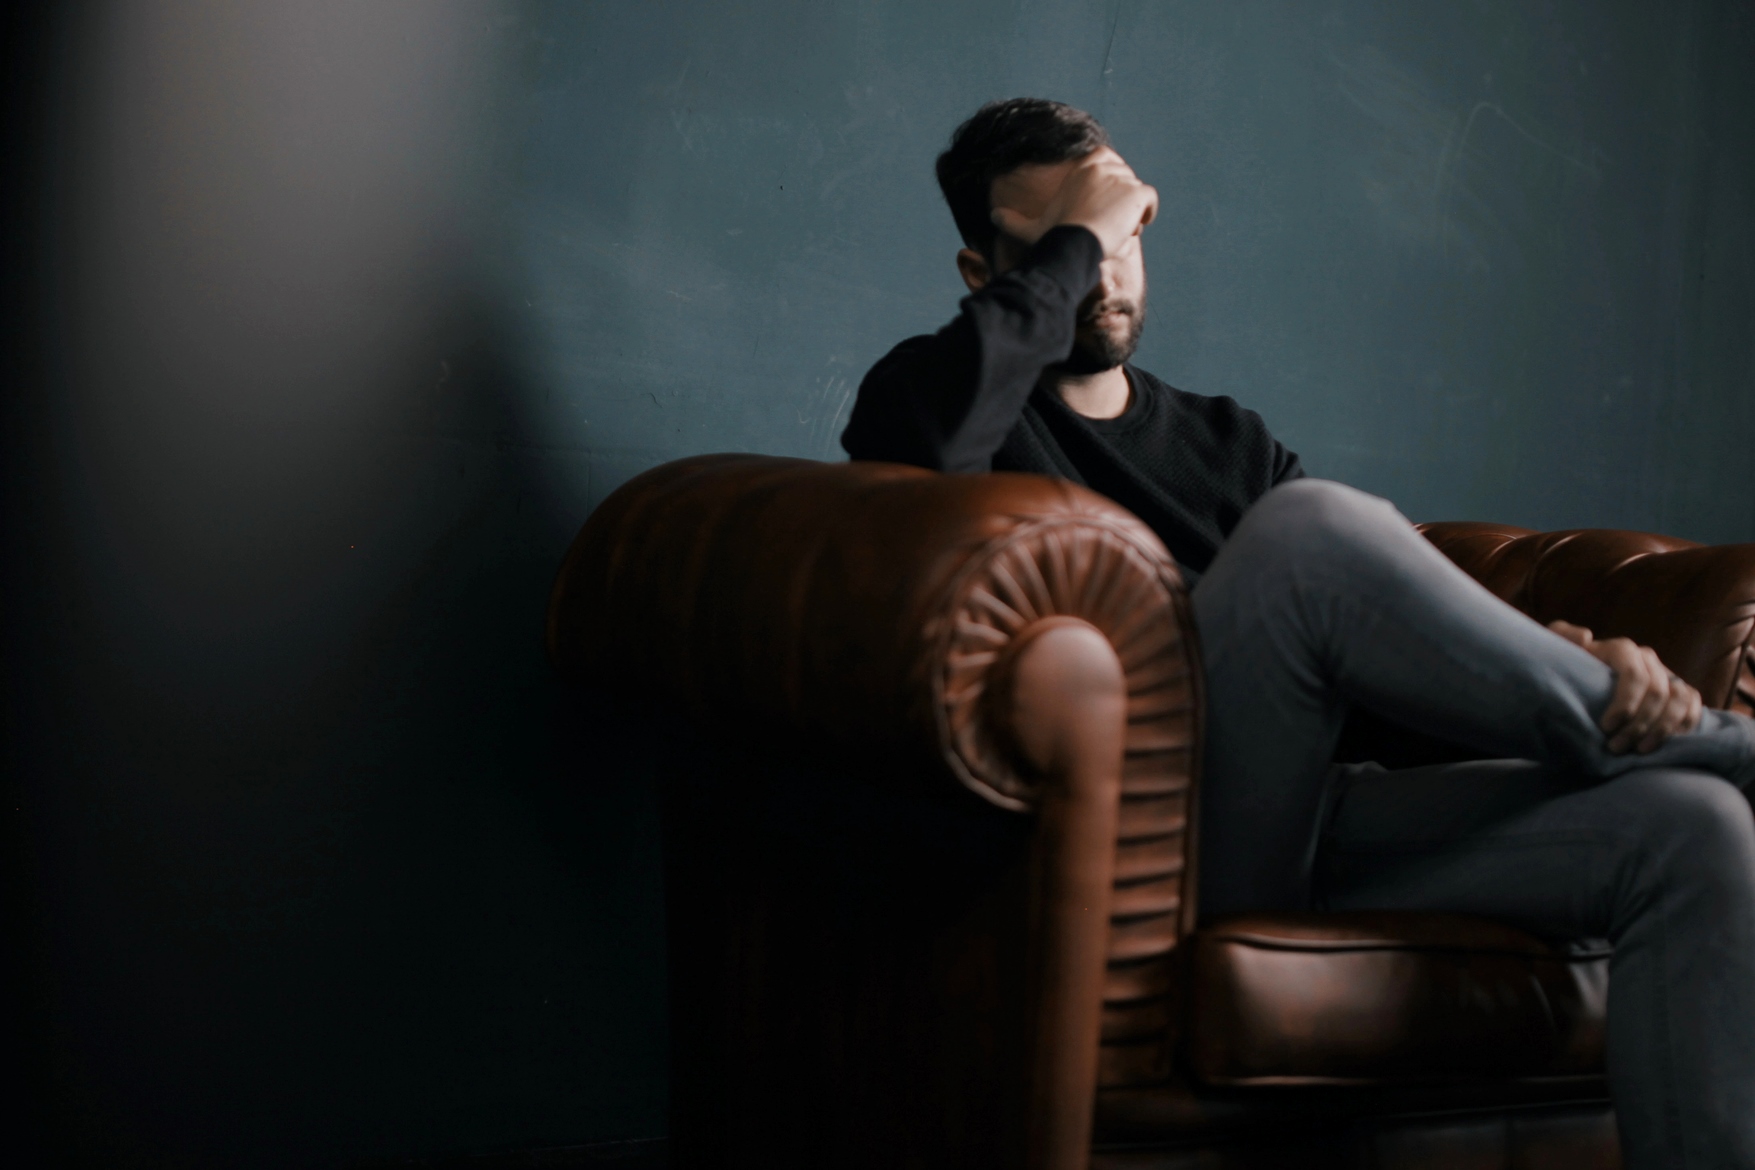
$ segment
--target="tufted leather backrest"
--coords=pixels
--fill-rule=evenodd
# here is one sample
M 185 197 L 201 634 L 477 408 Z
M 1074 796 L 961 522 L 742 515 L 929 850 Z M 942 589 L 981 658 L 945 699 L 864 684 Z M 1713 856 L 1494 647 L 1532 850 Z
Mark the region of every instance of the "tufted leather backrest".
M 1668 666 L 1702 692 L 1706 704 L 1755 714 L 1755 545 L 1705 546 L 1666 536 L 1602 529 L 1540 532 L 1490 523 L 1450 522 L 1419 525 L 1422 532 L 1446 555 L 1500 597 L 1542 623 L 1560 619 L 1588 627 L 1601 637 L 1624 636 L 1654 648 Z

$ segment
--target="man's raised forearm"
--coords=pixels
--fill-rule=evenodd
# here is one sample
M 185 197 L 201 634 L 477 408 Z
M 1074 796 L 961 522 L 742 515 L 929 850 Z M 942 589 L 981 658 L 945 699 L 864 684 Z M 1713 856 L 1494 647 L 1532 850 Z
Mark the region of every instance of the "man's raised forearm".
M 1046 367 L 1066 359 L 1072 350 L 1078 305 L 1097 281 L 1102 252 L 1095 236 L 1083 227 L 1064 227 L 1045 234 L 1023 263 L 962 300 L 960 315 L 936 335 L 905 341 L 875 366 L 865 378 L 841 444 L 854 459 L 902 462 L 949 472 L 986 472 Z

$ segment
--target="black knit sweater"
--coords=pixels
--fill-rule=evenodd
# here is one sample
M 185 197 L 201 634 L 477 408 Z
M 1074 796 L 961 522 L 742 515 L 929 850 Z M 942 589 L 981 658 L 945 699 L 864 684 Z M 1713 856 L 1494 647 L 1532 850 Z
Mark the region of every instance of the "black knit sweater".
M 901 462 L 949 472 L 1020 471 L 1060 477 L 1092 488 L 1132 511 L 1156 532 L 1192 579 L 1204 571 L 1246 510 L 1274 485 L 1304 475 L 1297 456 L 1273 439 L 1260 417 L 1227 397 L 1206 397 L 1177 390 L 1135 366 L 1125 367 L 1132 393 L 1126 411 L 1114 419 L 1087 419 L 1066 406 L 1043 373 L 1071 354 L 1077 306 L 1097 281 L 1101 245 L 1084 227 L 1060 227 L 1045 234 L 1020 265 L 962 301 L 960 315 L 938 333 L 904 340 L 870 370 L 861 386 L 842 444 L 853 459 Z

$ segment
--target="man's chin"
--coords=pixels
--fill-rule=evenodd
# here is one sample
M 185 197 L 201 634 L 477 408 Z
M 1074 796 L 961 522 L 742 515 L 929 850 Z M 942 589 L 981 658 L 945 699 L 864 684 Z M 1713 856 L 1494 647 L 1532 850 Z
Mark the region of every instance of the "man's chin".
M 1054 367 L 1058 372 L 1069 375 L 1080 376 L 1101 373 L 1120 366 L 1125 359 L 1115 360 L 1111 354 L 1092 351 L 1081 345 L 1076 345 L 1067 359 Z
M 1100 373 L 1120 366 L 1130 359 L 1136 347 L 1135 338 L 1131 336 L 1089 336 L 1082 332 L 1076 338 L 1070 356 L 1058 368 L 1065 373 L 1075 375 L 1086 375 Z

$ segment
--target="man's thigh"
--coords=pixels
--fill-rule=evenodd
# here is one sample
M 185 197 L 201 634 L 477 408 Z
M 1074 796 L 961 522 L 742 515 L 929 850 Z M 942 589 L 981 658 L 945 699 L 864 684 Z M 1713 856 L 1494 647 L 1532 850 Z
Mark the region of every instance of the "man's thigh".
M 1317 880 L 1317 906 L 1326 909 L 1423 909 L 1482 915 L 1517 924 L 1549 937 L 1603 937 L 1616 929 L 1616 900 L 1676 805 L 1696 798 L 1688 789 L 1723 783 L 1701 774 L 1668 770 L 1630 773 L 1608 781 L 1592 780 L 1529 761 L 1490 760 L 1395 771 L 1366 766 L 1351 771 L 1321 843 Z

